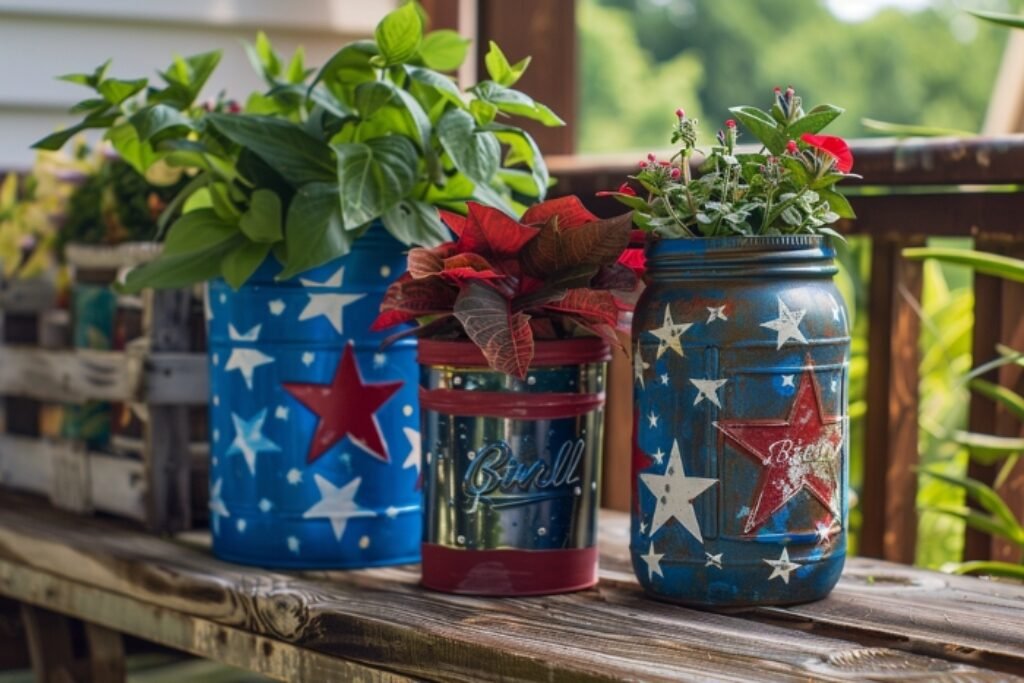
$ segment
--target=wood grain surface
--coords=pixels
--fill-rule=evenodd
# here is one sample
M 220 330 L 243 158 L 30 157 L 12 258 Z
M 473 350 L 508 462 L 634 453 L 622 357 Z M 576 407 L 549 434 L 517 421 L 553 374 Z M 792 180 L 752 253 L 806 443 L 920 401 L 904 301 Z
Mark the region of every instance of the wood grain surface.
M 629 572 L 625 550 L 625 515 L 609 512 L 602 521 L 603 567 L 600 587 L 577 594 L 515 600 L 448 596 L 419 588 L 417 566 L 346 572 L 284 573 L 221 563 L 208 555 L 205 535 L 193 533 L 176 541 L 149 536 L 112 521 L 76 518 L 53 510 L 28 496 L 0 494 L 0 594 L 285 680 L 310 680 L 311 668 L 380 679 L 388 672 L 422 680 L 893 680 L 1007 680 L 1024 668 L 1024 588 L 929 573 L 882 563 L 855 561 L 832 598 L 810 605 L 721 614 L 658 603 L 645 598 Z

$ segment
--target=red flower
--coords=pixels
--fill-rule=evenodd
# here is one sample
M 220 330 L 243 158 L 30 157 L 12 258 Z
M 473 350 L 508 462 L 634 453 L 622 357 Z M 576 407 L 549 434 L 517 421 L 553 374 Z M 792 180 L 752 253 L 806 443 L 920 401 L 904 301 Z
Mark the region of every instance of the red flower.
M 796 142 L 792 140 L 788 140 L 786 147 L 786 151 L 790 154 L 796 154 L 798 151 L 798 147 Z
M 675 112 L 677 118 L 682 119 L 685 117 L 685 112 L 682 108 L 678 108 Z
M 599 191 L 594 194 L 599 197 L 613 196 L 618 195 L 637 196 L 636 192 L 626 181 L 620 185 L 618 189 L 614 191 Z
M 847 143 L 840 137 L 824 135 L 815 135 L 806 133 L 801 136 L 801 140 L 808 145 L 825 153 L 832 157 L 835 161 L 837 169 L 842 173 L 849 173 L 853 166 L 853 155 Z
M 734 119 L 727 119 L 725 123 L 726 127 L 731 129 L 736 128 L 736 123 Z

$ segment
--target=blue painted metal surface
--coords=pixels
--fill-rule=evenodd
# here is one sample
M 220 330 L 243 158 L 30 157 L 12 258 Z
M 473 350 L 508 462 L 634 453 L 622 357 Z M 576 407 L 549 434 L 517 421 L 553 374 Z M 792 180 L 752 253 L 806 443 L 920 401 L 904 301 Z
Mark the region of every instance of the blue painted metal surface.
M 838 580 L 845 559 L 848 510 L 847 417 L 849 331 L 848 314 L 834 283 L 834 251 L 823 238 L 811 236 L 663 240 L 648 249 L 648 285 L 634 317 L 634 495 L 630 549 L 635 571 L 646 591 L 659 599 L 709 606 L 797 603 L 824 597 Z
M 72 286 L 73 345 L 77 348 L 97 350 L 108 350 L 113 348 L 113 334 L 117 303 L 117 297 L 107 284 L 77 283 Z M 84 441 L 88 449 L 105 450 L 110 441 L 113 409 L 109 402 L 87 401 L 80 404 L 65 404 L 62 429 L 64 437 Z
M 211 485 L 210 511 L 214 553 L 221 558 L 247 564 L 296 568 L 356 568 L 418 561 L 422 522 L 419 490 L 418 373 L 414 340 L 403 340 L 381 351 L 382 335 L 369 332 L 387 285 L 405 269 L 404 248 L 377 226 L 357 241 L 350 254 L 288 281 L 274 282 L 279 264 L 271 258 L 237 293 L 221 281 L 210 282 L 207 300 L 210 363 Z

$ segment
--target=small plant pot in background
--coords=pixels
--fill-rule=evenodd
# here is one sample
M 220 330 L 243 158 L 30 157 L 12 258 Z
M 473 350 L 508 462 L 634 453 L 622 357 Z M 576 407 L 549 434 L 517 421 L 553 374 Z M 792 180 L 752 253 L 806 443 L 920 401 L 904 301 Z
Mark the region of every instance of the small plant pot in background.
M 521 596 L 585 590 L 597 582 L 596 514 L 599 506 L 599 473 L 601 468 L 605 374 L 610 351 L 606 343 L 596 338 L 536 342 L 536 353 L 524 382 L 489 368 L 479 348 L 468 342 L 420 340 L 422 433 L 425 520 L 422 585 L 437 590 L 462 594 Z
M 662 600 L 714 607 L 797 603 L 825 597 L 837 582 L 845 560 L 848 511 L 848 448 L 847 391 L 850 338 L 848 314 L 832 278 L 836 271 L 834 251 L 824 236 L 796 236 L 663 239 L 648 249 L 648 287 L 637 306 L 634 321 L 634 500 L 630 546 L 635 571 L 646 592 Z
M 414 339 L 402 340 L 384 351 L 379 347 L 385 335 L 368 332 L 387 285 L 405 268 L 402 246 L 377 225 L 355 243 L 349 254 L 287 281 L 274 281 L 280 267 L 272 257 L 236 292 L 222 280 L 211 281 L 208 292 L 211 452 L 210 507 L 214 554 L 224 559 L 245 564 L 294 568 L 356 568 L 418 561 L 422 519 L 418 483 L 417 376 Z

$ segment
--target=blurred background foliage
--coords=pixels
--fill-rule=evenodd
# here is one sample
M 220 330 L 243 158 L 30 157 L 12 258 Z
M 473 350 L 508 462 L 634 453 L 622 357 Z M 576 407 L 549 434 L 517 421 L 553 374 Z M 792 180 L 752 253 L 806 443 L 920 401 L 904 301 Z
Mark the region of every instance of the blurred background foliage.
M 864 124 L 863 118 L 980 133 L 1009 31 L 974 19 L 952 0 L 788 0 L 781 2 L 745 0 L 578 0 L 581 83 L 578 150 L 583 154 L 665 149 L 677 106 L 702 119 L 703 144 L 709 143 L 733 104 L 767 105 L 773 86 L 794 85 L 809 105 L 828 101 L 848 110 L 827 132 L 849 137 L 881 135 Z M 969 454 L 949 437 L 966 426 L 969 395 L 964 378 L 972 366 L 991 358 L 995 350 L 982 350 L 972 362 L 973 293 L 970 269 L 927 261 L 923 297 L 917 304 L 922 320 L 920 433 L 921 467 L 959 478 L 965 476 Z M 871 241 L 855 237 L 840 249 L 841 274 L 836 281 L 851 310 L 853 336 L 850 372 L 851 508 L 852 552 L 855 548 L 862 515 L 857 504 L 862 481 L 867 360 L 867 299 Z M 964 488 L 934 477 L 920 476 L 917 503 L 920 509 L 917 564 L 933 568 L 962 559 L 964 528 L 962 520 L 927 509 L 964 505 Z M 1020 9 L 1003 0 L 972 0 L 970 8 L 1006 12 Z M 971 240 L 932 240 L 930 244 L 970 248 Z
M 848 113 L 829 128 L 830 133 L 857 138 L 874 134 L 861 123 L 862 118 L 979 132 L 1009 31 L 971 18 L 954 0 L 895 1 L 860 21 L 851 20 L 846 12 L 829 9 L 876 4 L 857 0 L 788 0 L 781 2 L 751 0 L 578 0 L 581 82 L 579 152 L 603 152 L 665 148 L 674 110 L 681 106 L 691 115 L 708 120 L 703 130 L 709 141 L 733 104 L 768 105 L 773 86 L 794 85 L 806 103 L 832 102 L 846 108 Z M 971 0 L 971 8 L 1009 11 L 1014 8 L 1004 0 Z

